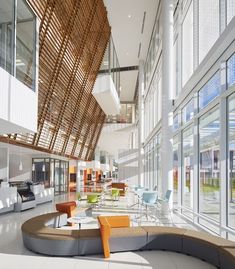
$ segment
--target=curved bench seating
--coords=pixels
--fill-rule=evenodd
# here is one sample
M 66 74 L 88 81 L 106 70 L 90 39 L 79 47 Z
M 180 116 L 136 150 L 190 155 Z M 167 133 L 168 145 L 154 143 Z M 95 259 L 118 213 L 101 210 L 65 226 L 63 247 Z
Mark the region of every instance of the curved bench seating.
M 100 238 L 100 232 L 98 229 L 80 230 L 75 230 L 55 229 L 59 227 L 67 224 L 67 214 L 59 212 L 55 212 L 38 216 L 28 220 L 21 227 L 24 245 L 30 250 L 35 251 L 33 252 L 54 256 L 71 256 L 102 253 L 102 246 Z
M 130 251 L 141 250 L 163 250 L 174 251 L 193 256 L 204 260 L 222 269 L 235 269 L 235 242 L 230 241 L 219 237 L 204 233 L 181 228 L 154 226 L 143 226 L 141 227 L 130 227 L 112 228 L 107 242 L 110 252 Z M 100 230 L 98 229 L 71 230 L 55 229 L 67 223 L 67 214 L 56 212 L 38 216 L 27 221 L 22 226 L 23 242 L 26 247 L 32 251 L 44 254 L 56 256 L 71 256 L 80 255 L 99 254 L 103 253 L 103 248 Z

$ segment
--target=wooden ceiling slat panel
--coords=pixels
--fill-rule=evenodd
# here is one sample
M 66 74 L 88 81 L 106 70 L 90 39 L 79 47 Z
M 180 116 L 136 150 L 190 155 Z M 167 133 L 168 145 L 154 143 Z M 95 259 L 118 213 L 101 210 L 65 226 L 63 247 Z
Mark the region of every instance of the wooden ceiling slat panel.
M 105 115 L 91 93 L 110 36 L 110 27 L 108 22 L 106 9 L 102 0 L 27 0 L 29 4 L 34 10 L 38 17 L 40 22 L 39 35 L 39 97 L 38 114 L 38 132 L 35 134 L 14 134 L 7 136 L 2 136 L 0 140 L 7 141 L 14 144 L 18 144 L 51 153 L 69 157 L 90 160 L 93 155 L 96 144 L 105 119 Z

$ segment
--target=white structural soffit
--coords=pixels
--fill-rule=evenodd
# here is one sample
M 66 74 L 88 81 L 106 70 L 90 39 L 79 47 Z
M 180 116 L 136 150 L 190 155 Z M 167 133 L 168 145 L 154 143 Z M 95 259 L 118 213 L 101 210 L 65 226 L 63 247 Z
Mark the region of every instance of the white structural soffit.
M 0 134 L 23 133 L 32 133 L 37 132 L 37 125 L 38 103 L 38 93 L 33 91 L 21 82 L 4 70 L 5 69 L 0 68 Z
M 120 101 L 112 79 L 111 75 L 107 74 L 103 75 L 99 75 L 96 80 L 92 93 L 95 98 L 106 115 L 115 115 L 120 113 Z

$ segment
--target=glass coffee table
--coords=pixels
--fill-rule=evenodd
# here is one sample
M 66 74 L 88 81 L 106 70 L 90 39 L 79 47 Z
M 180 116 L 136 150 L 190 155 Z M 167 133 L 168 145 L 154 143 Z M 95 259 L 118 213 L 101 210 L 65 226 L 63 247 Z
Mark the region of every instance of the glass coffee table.
M 81 225 L 84 224 L 90 223 L 91 222 L 95 220 L 96 219 L 92 217 L 82 216 L 78 216 L 76 217 L 71 217 L 67 219 L 67 222 L 72 223 L 78 224 L 79 225 L 79 229 L 81 229 Z

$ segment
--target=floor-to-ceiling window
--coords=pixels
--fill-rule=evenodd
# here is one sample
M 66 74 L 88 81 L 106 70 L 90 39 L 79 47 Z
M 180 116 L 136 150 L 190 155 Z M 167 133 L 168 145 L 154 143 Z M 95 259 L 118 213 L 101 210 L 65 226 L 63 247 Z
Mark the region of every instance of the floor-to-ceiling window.
M 193 154 L 194 156 L 193 150 L 193 146 L 194 142 L 193 137 L 193 126 L 189 127 L 183 131 L 182 136 L 182 202 L 183 206 L 187 207 L 192 209 L 193 205 L 193 201 L 192 197 L 193 193 Z
M 173 140 L 173 202 L 176 206 L 178 202 L 178 195 L 179 177 L 179 168 L 178 170 L 179 164 L 179 143 L 178 136 L 175 136 Z
M 220 213 L 220 163 L 219 138 L 220 125 L 219 114 L 219 110 L 217 106 L 213 111 L 210 111 L 204 115 L 199 119 L 199 162 L 199 176 L 200 180 L 199 185 L 199 213 L 204 214 L 208 217 L 219 221 Z
M 46 158 L 39 159 L 34 157 L 33 162 L 33 169 L 32 174 L 33 182 L 38 183 L 43 183 L 46 188 L 49 187 L 54 187 L 55 193 L 55 194 L 59 194 L 67 192 L 68 190 L 69 170 L 68 165 L 69 165 L 68 161 L 58 160 L 60 159 Z
M 201 62 L 207 54 L 218 38 L 220 33 L 220 0 L 199 0 L 199 62 Z
M 229 160 L 228 165 L 228 214 L 228 226 L 234 229 L 235 229 L 235 93 L 228 98 L 228 156 Z
M 12 0 L 7 0 L 9 1 L 4 0 L 0 0 L 0 52 L 0 66 L 10 73 L 12 72 L 12 63 L 13 59 L 12 50 L 13 43 L 12 38 L 13 38 L 12 34 L 13 16 L 13 10 L 14 6 L 13 5 L 14 1 Z
M 228 125 L 228 182 L 227 186 L 228 190 L 227 191 L 228 197 L 227 202 L 228 200 L 228 226 L 234 229 L 235 229 L 235 93 L 233 93 L 233 94 L 229 96 L 227 103 L 228 107 L 228 122 L 227 127 Z M 227 64 L 227 86 L 229 90 L 230 90 L 234 89 L 235 83 L 235 54 L 234 54 L 228 59 Z
M 0 66 L 8 72 L 30 88 L 34 90 L 35 79 L 36 57 L 36 17 L 29 6 L 28 7 L 27 1 L 23 0 L 14 1 L 12 0 L 0 0 Z
M 183 22 L 182 31 L 182 84 L 185 85 L 185 84 L 193 73 L 193 2 L 191 2 L 190 6 L 187 12 Z

